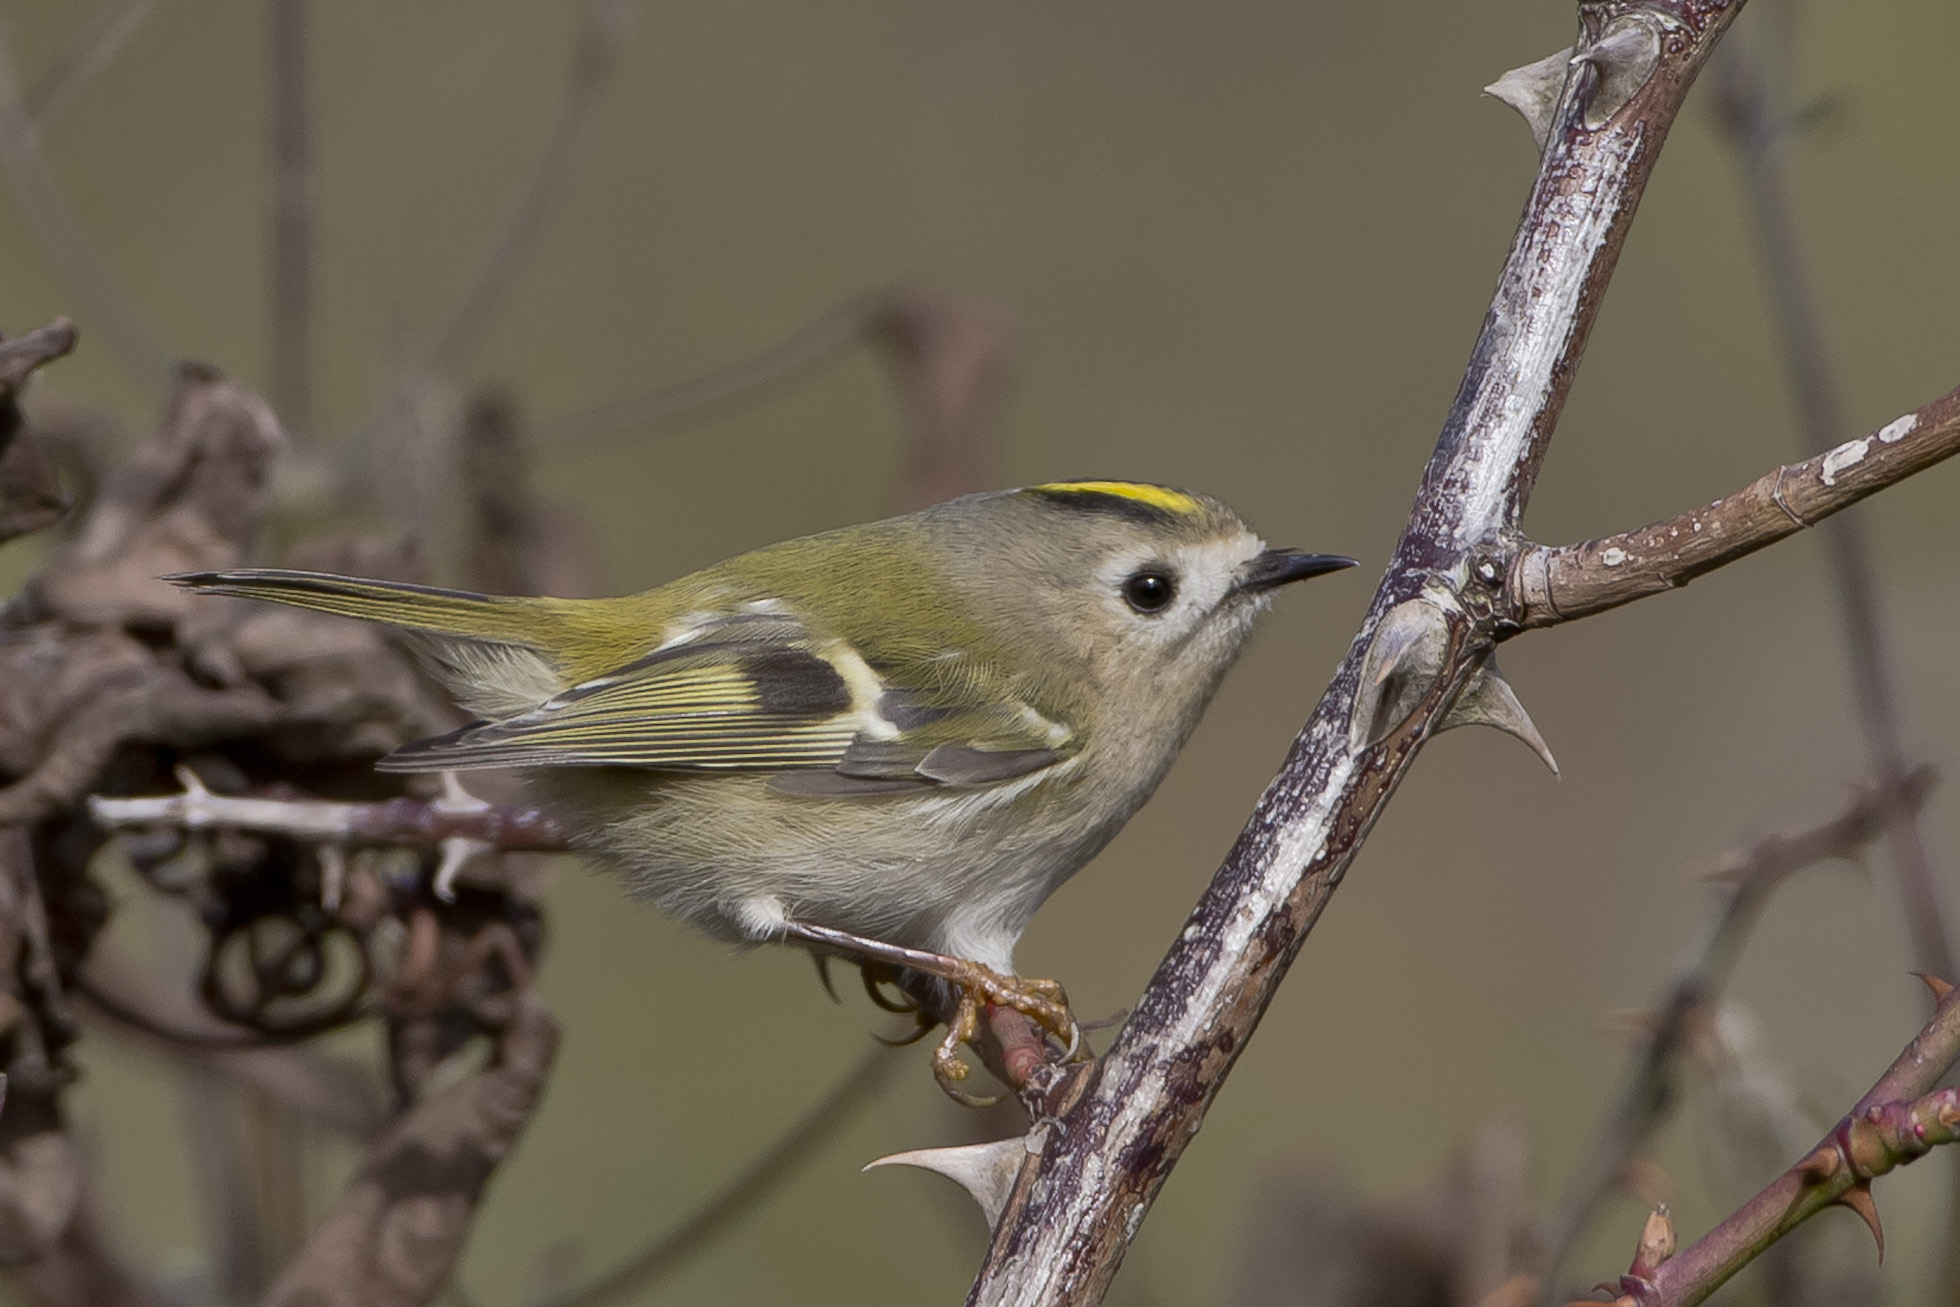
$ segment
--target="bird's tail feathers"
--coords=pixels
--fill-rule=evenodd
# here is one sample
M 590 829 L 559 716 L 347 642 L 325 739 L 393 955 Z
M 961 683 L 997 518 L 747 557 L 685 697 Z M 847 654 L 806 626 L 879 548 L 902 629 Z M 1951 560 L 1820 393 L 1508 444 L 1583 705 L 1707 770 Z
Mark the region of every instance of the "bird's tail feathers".
M 276 602 L 314 611 L 391 625 L 409 632 L 409 647 L 467 709 L 490 718 L 526 711 L 564 689 L 557 646 L 561 623 L 547 600 L 489 596 L 406 583 L 282 569 L 242 569 L 229 571 L 176 574 L 165 579 L 197 592 Z
M 271 601 L 320 612 L 362 619 L 412 630 L 472 640 L 545 648 L 549 620 L 534 601 L 490 596 L 415 584 L 284 569 L 240 569 L 228 571 L 181 573 L 164 578 L 194 592 Z

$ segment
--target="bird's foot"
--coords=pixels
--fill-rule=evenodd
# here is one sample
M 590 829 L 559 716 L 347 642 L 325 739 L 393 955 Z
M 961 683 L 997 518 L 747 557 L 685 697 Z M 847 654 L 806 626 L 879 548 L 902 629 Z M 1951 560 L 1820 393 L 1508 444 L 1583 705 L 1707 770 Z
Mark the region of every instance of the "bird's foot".
M 838 931 L 791 922 L 784 927 L 786 936 L 827 952 L 834 952 L 863 962 L 901 968 L 941 979 L 958 995 L 945 1037 L 933 1053 L 932 1068 L 941 1088 L 957 1101 L 981 1107 L 1001 1099 L 977 1099 L 957 1087 L 972 1071 L 958 1051 L 961 1044 L 973 1042 L 980 1034 L 982 1017 L 996 1008 L 1016 1011 L 1064 1046 L 1063 1061 L 1073 1061 L 1085 1052 L 1083 1037 L 1060 984 L 1054 980 L 1013 976 L 970 960 L 869 940 Z M 873 977 L 866 969 L 867 984 Z

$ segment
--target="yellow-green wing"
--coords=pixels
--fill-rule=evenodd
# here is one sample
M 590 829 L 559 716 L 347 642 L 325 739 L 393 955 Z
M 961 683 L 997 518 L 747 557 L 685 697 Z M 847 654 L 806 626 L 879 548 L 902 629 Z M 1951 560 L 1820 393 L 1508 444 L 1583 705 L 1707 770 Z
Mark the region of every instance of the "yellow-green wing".
M 819 640 L 794 621 L 772 613 L 725 618 L 612 673 L 571 687 L 530 711 L 406 747 L 381 762 L 386 771 L 420 771 L 498 767 L 613 766 L 685 771 L 738 770 L 779 773 L 779 788 L 810 794 L 865 794 L 938 785 L 983 785 L 1022 775 L 1061 759 L 1060 730 L 1019 704 L 989 704 L 980 712 L 958 709 L 875 671 L 838 642 Z

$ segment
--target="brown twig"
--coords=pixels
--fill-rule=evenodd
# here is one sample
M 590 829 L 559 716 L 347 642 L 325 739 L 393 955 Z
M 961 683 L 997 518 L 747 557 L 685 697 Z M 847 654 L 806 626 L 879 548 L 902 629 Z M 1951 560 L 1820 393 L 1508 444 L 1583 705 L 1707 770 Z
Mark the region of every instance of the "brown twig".
M 887 1049 L 869 1049 L 828 1094 L 814 1104 L 732 1180 L 680 1222 L 615 1269 L 582 1288 L 546 1300 L 544 1307 L 601 1307 L 643 1294 L 740 1222 L 827 1145 L 862 1109 L 873 1103 L 898 1063 Z
M 1775 469 L 1738 491 L 1705 507 L 1614 536 L 1556 547 L 1533 545 L 1515 556 L 1512 576 L 1519 608 L 1513 620 L 1517 629 L 1548 626 L 1586 616 L 1678 587 L 1816 523 L 1891 485 L 1960 452 L 1960 388 L 1918 409 L 1810 459 Z
M 1960 1134 L 1960 1090 L 1934 1091 L 1934 1087 L 1960 1057 L 1960 992 L 1941 982 L 1929 982 L 1941 996 L 1934 1015 L 1888 1070 L 1814 1150 L 1709 1233 L 1636 1282 L 1622 1281 L 1622 1302 L 1631 1307 L 1694 1307 L 1790 1230 L 1828 1206 L 1847 1206 L 1866 1220 L 1883 1249 L 1882 1232 L 1871 1196 L 1871 1180 Z
M 1603 1199 L 1619 1185 L 1632 1158 L 1644 1148 L 1673 1106 L 1677 1090 L 1677 1064 L 1684 1045 L 1721 993 L 1744 944 L 1769 899 L 1791 874 L 1824 861 L 1855 858 L 1871 843 L 1901 823 L 1912 820 L 1930 793 L 1936 777 L 1930 767 L 1921 767 L 1897 786 L 1875 786 L 1861 791 L 1844 811 L 1820 824 L 1786 835 L 1772 835 L 1724 859 L 1715 874 L 1730 885 L 1704 942 L 1675 977 L 1621 1080 L 1621 1086 L 1546 1228 L 1545 1292 L 1556 1292 L 1560 1267 Z
M 77 340 L 76 328 L 66 318 L 59 318 L 53 323 L 0 342 L 0 542 L 44 528 L 60 518 L 70 506 L 54 464 L 36 433 L 29 432 L 18 401 L 31 376 L 42 366 L 71 352 Z
M 909 436 L 902 482 L 902 508 L 908 511 L 983 489 L 994 481 L 990 431 L 1004 384 L 1014 333 L 1013 317 L 1002 309 L 932 296 L 895 294 L 882 314 L 867 325 L 868 336 L 888 357 L 906 413 Z

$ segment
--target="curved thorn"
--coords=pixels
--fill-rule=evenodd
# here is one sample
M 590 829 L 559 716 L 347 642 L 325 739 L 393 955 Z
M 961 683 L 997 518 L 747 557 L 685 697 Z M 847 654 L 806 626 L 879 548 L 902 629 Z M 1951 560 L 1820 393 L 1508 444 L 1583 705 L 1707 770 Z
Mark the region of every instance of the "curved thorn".
M 1923 982 L 1931 992 L 1936 1004 L 1944 1001 L 1954 988 L 1953 984 L 1937 976 L 1928 973 L 1915 971 L 1911 973 Z
M 1849 1189 L 1835 1200 L 1835 1204 L 1847 1207 L 1863 1219 L 1875 1239 L 1879 1261 L 1883 1262 L 1885 1245 L 1884 1236 L 1877 1208 L 1867 1181 Z
M 880 1158 L 864 1166 L 863 1171 L 891 1165 L 913 1166 L 938 1173 L 954 1181 L 979 1204 L 990 1228 L 996 1225 L 1027 1155 L 1033 1150 L 1032 1135 L 978 1144 L 906 1151 Z
M 1461 726 L 1482 725 L 1493 727 L 1523 741 L 1557 778 L 1561 772 L 1546 742 L 1513 690 L 1497 668 L 1494 658 L 1488 658 L 1472 678 L 1437 728 L 1439 732 Z

